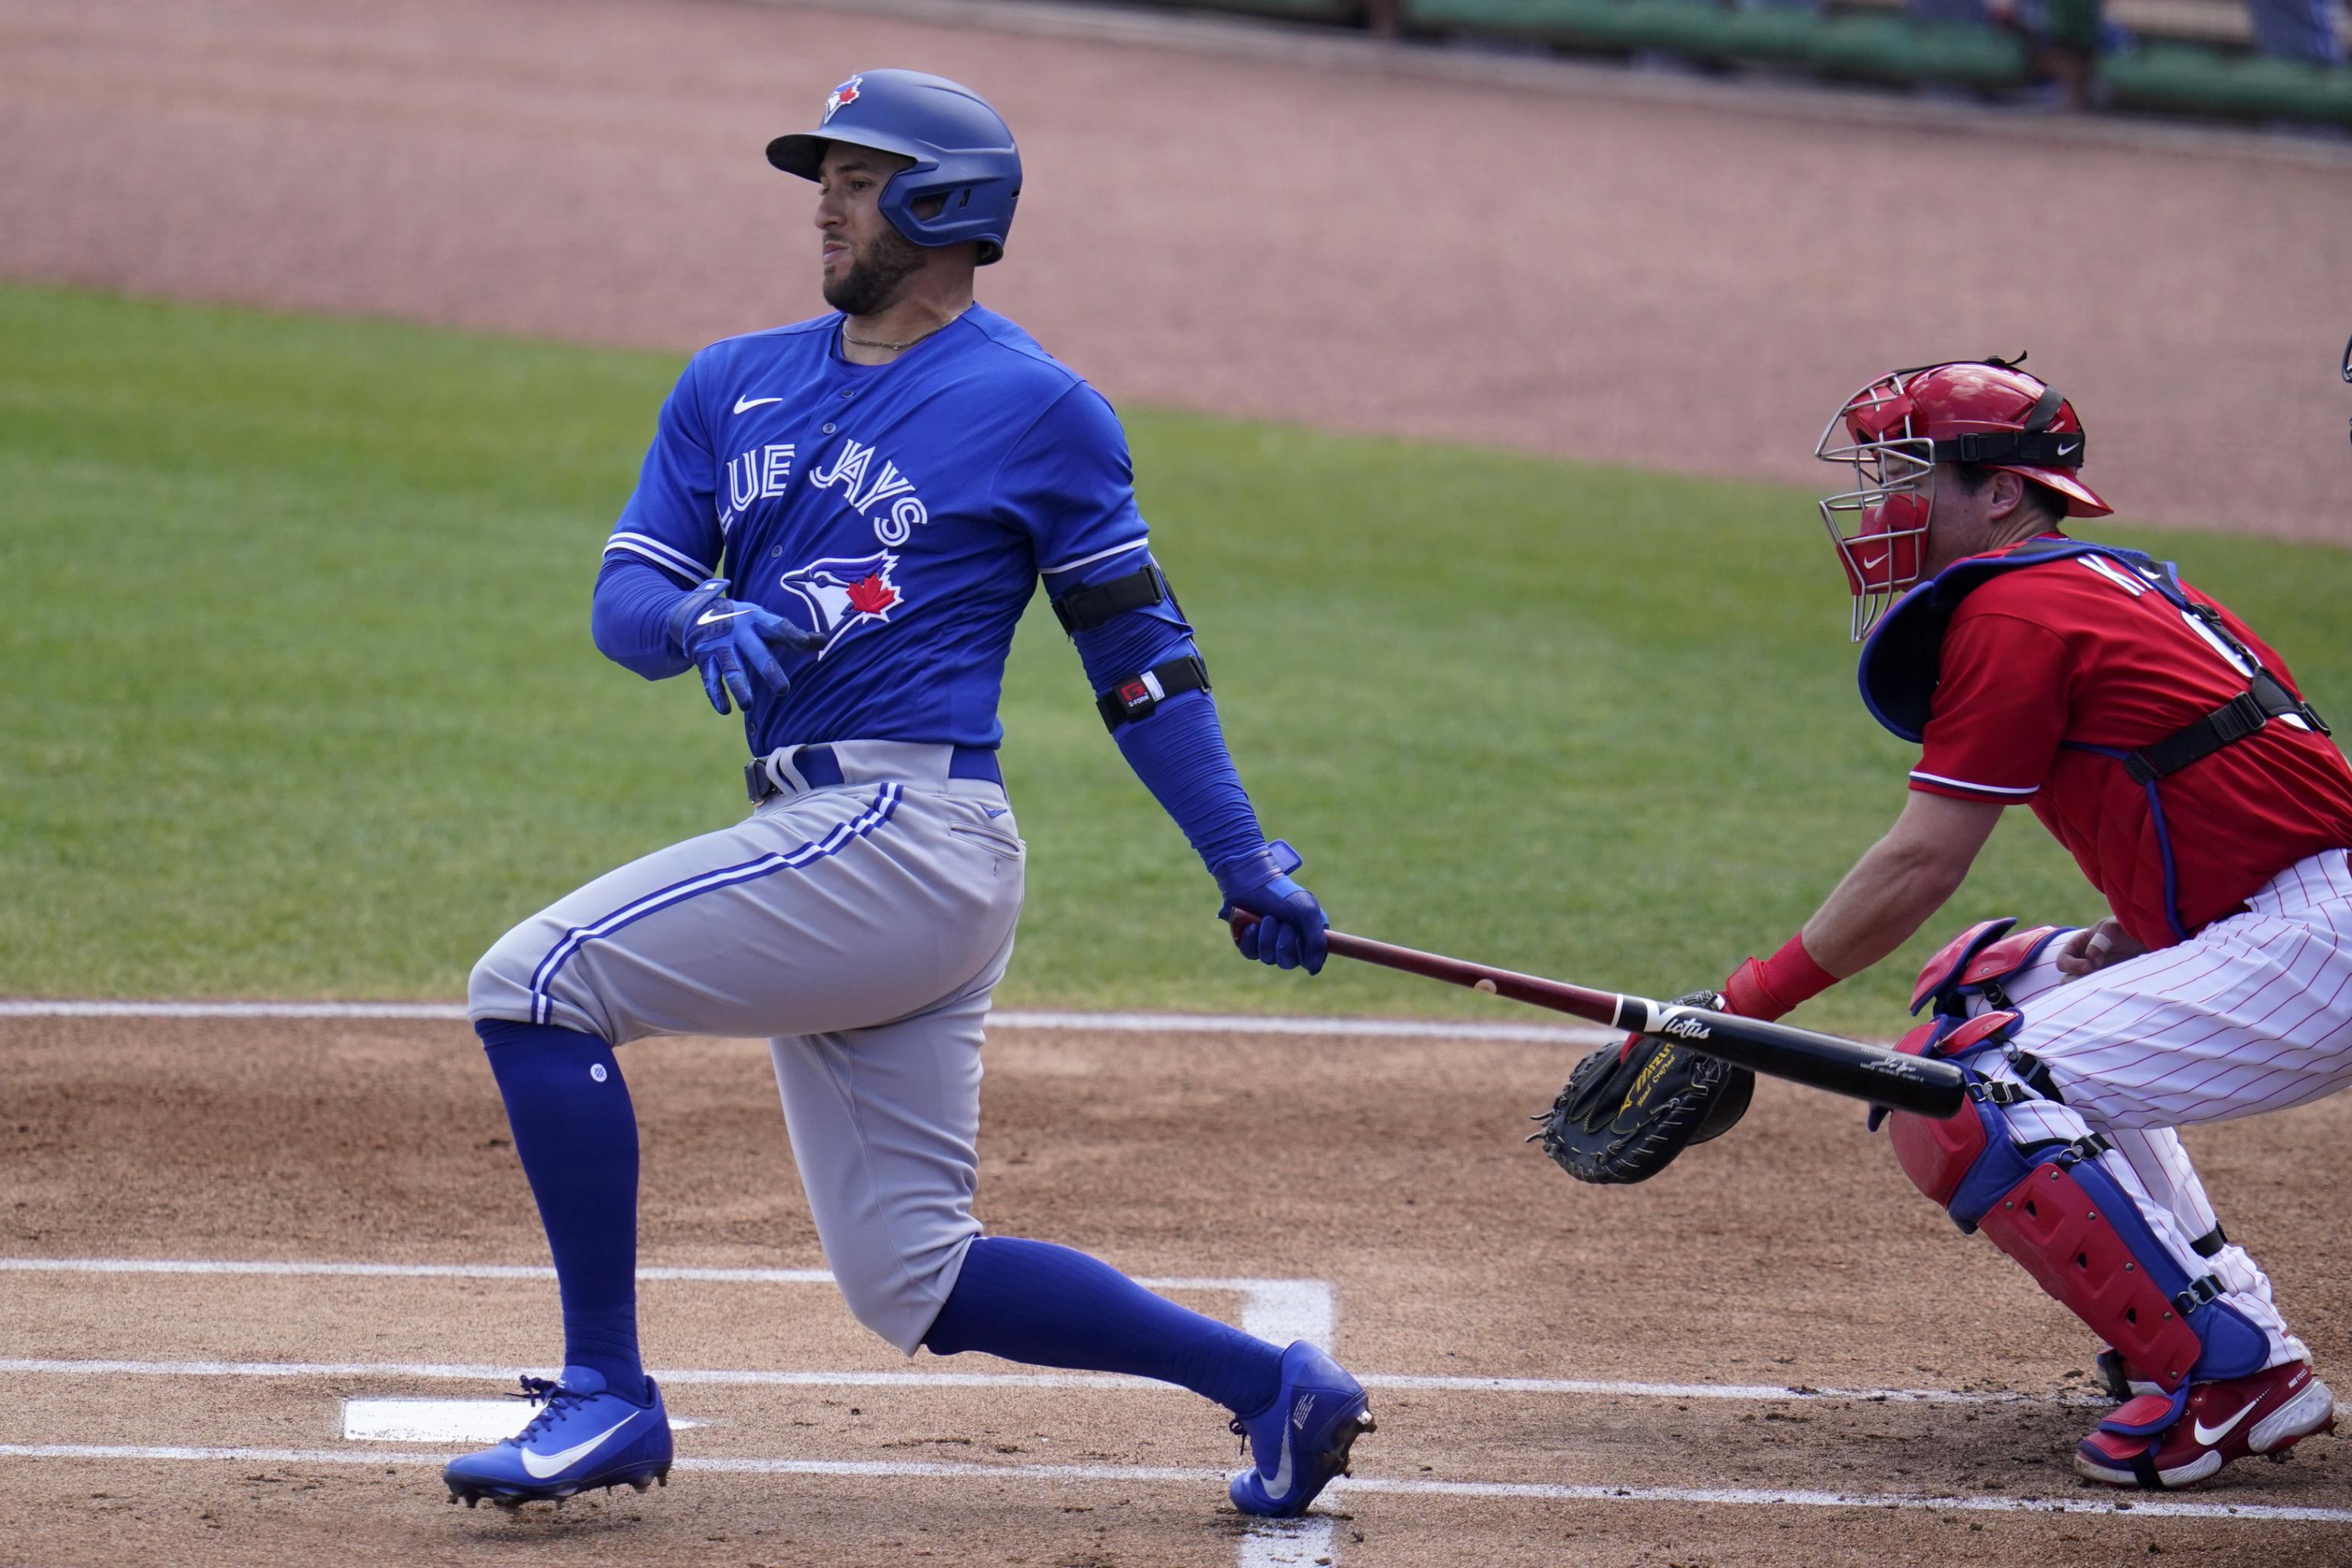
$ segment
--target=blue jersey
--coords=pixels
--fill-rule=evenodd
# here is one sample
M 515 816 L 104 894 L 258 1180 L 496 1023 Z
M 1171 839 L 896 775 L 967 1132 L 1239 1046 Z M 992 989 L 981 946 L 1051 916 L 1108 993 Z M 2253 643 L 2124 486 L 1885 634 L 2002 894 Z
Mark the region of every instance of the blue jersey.
M 791 745 L 863 738 L 994 747 L 1003 671 L 1015 625 L 1042 573 L 1083 580 L 1141 564 L 1147 542 L 1123 432 L 1107 401 L 1009 320 L 978 306 L 883 366 L 857 366 L 839 354 L 840 314 L 715 342 L 692 358 L 666 403 L 637 486 L 608 542 L 605 553 L 652 563 L 686 587 L 713 575 L 730 578 L 730 596 L 770 609 L 826 637 L 815 652 L 777 651 L 792 686 L 781 699 L 762 689 L 745 721 L 755 755 Z

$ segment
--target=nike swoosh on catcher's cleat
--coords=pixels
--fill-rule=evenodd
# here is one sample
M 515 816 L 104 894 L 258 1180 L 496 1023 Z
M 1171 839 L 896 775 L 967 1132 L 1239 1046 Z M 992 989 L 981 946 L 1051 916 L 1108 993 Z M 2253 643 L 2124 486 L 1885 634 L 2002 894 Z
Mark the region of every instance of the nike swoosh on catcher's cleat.
M 2218 1442 L 2226 1436 L 2250 1414 L 2260 1402 L 2259 1397 L 2249 1402 L 2227 1421 L 2213 1428 L 2208 1428 L 2200 1418 L 2193 1422 L 2192 1432 L 2195 1442 L 2201 1446 L 2210 1446 Z

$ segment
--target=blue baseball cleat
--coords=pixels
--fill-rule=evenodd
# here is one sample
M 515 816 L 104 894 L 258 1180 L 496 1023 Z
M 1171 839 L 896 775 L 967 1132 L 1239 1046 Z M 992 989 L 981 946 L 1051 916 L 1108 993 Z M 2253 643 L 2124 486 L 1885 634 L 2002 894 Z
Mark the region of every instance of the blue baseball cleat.
M 1350 1450 L 1357 1438 L 1376 1429 L 1363 1386 L 1319 1348 L 1298 1340 L 1283 1353 L 1278 1394 L 1263 1412 L 1231 1422 L 1255 1466 L 1233 1477 L 1228 1491 L 1234 1506 L 1244 1514 L 1288 1518 L 1302 1513 L 1334 1477 L 1348 1473 Z
M 641 1493 L 656 1481 L 665 1485 L 674 1458 L 672 1435 L 658 1387 L 646 1377 L 642 1403 L 608 1389 L 602 1376 L 589 1368 L 565 1367 L 558 1383 L 523 1375 L 521 1396 L 542 1407 L 520 1433 L 491 1447 L 452 1460 L 443 1473 L 453 1503 L 462 1500 L 471 1508 L 485 1499 L 509 1511 L 527 1500 L 562 1500 L 588 1489 L 627 1484 Z

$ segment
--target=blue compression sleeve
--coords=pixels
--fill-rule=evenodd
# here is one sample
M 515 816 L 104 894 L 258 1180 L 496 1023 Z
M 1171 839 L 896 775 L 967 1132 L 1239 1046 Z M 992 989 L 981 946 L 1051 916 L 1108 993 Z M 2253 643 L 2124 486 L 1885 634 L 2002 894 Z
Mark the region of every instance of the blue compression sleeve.
M 653 681 L 684 673 L 692 664 L 668 643 L 666 620 L 686 593 L 660 570 L 645 562 L 614 556 L 606 558 L 596 581 L 592 606 L 592 634 L 597 648 L 608 658 Z
M 1213 699 L 1207 691 L 1191 691 L 1171 698 L 1143 720 L 1122 725 L 1116 732 L 1117 742 L 1129 765 L 1182 831 L 1202 862 L 1213 871 L 1220 863 L 1259 851 L 1265 839 L 1229 752 Z
M 1131 768 L 1180 827 L 1207 867 L 1254 852 L 1265 843 L 1264 836 L 1229 752 L 1213 697 L 1206 691 L 1192 691 L 1171 698 L 1144 719 L 1119 726 L 1114 737 Z M 1166 603 L 1145 610 L 1128 612 L 1073 638 L 1095 689 L 1107 690 L 1125 677 L 1194 652 L 1189 627 Z
M 1101 1261 L 1066 1247 L 1020 1238 L 982 1236 L 971 1242 L 955 1287 L 925 1339 L 929 1349 L 941 1356 L 976 1351 L 1030 1364 L 1112 1372 L 1176 1383 L 1244 1415 L 1265 1408 L 1280 1388 L 1281 1349 L 1151 1293 Z

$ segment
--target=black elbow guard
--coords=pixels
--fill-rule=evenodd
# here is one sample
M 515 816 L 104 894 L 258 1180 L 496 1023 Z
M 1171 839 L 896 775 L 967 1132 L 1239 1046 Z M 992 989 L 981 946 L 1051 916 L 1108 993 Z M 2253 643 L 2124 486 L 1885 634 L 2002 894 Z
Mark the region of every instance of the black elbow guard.
M 1076 588 L 1051 603 L 1055 613 L 1067 634 L 1072 636 L 1098 627 L 1121 614 L 1173 600 L 1165 575 L 1155 563 L 1148 563 L 1137 572 L 1096 584 Z

